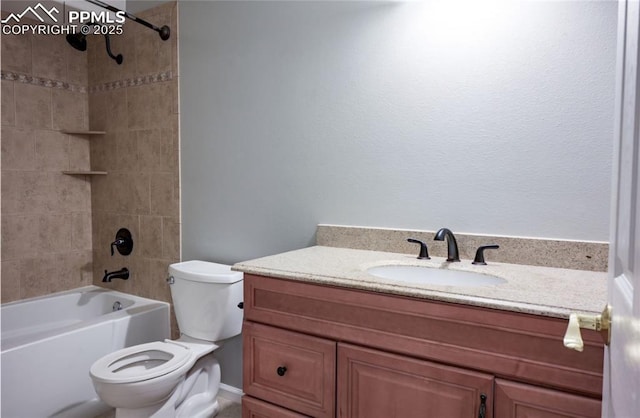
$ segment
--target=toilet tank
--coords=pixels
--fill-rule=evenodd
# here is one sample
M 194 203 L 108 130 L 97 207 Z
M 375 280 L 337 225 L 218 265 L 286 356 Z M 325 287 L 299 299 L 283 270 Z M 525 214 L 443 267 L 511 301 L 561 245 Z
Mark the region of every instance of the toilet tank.
M 230 266 L 203 261 L 194 260 L 169 265 L 170 287 L 178 326 L 181 333 L 190 337 L 215 342 L 240 334 L 242 325 L 243 310 L 237 306 L 243 299 L 243 273 L 231 271 Z

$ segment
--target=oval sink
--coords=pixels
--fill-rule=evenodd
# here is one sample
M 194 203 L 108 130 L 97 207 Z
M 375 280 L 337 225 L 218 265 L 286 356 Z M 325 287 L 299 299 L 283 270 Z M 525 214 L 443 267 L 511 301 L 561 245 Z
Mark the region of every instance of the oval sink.
M 498 277 L 473 272 L 452 270 L 417 266 L 392 265 L 372 267 L 367 269 L 367 273 L 377 277 L 400 282 L 419 284 L 429 284 L 449 286 L 477 287 L 495 285 L 506 283 L 506 280 Z

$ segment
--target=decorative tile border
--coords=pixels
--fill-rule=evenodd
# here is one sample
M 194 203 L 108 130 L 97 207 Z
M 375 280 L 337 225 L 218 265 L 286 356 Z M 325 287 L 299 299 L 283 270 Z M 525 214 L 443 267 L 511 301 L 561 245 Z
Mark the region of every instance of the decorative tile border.
M 88 88 L 84 86 L 71 83 L 12 72 L 2 70 L 0 73 L 0 80 L 14 81 L 42 87 L 46 87 L 83 93 L 92 93 L 115 90 L 128 87 L 139 86 L 160 82 L 165 82 L 173 79 L 173 72 L 169 71 L 121 80 L 99 84 Z
M 171 70 L 159 73 L 136 77 L 128 79 L 104 83 L 89 87 L 89 93 L 93 93 L 106 91 L 110 91 L 128 87 L 138 86 L 160 82 L 169 81 L 173 79 L 173 74 Z
M 0 80 L 14 81 L 25 84 L 35 85 L 36 86 L 53 88 L 83 93 L 87 93 L 87 88 L 84 86 L 56 80 L 49 79 L 23 74 L 5 71 L 0 71 Z
M 477 248 L 482 245 L 497 244 L 501 249 L 486 251 L 485 256 L 488 263 L 492 261 L 513 264 L 531 265 L 593 271 L 607 271 L 608 261 L 608 242 L 569 241 L 546 239 L 496 236 L 455 233 L 461 259 L 473 259 Z M 424 241 L 428 246 L 429 254 L 433 256 L 446 257 L 446 244 L 442 242 L 433 242 L 435 231 L 346 226 L 319 224 L 316 231 L 316 244 L 322 246 L 383 251 L 418 255 L 419 246 L 406 242 L 407 238 L 413 238 Z

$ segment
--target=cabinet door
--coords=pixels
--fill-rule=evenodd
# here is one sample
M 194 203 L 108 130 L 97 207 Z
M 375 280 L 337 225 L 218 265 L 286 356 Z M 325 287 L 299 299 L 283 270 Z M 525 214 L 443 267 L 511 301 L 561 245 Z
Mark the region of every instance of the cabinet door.
M 486 418 L 492 417 L 493 376 L 370 349 L 344 344 L 338 344 L 338 418 L 423 418 L 427 417 L 468 418 L 478 418 L 484 408 Z M 482 401 L 484 395 L 486 400 Z
M 271 404 L 246 396 L 242 397 L 242 418 L 307 418 L 307 416 L 299 414 Z
M 598 400 L 575 395 L 555 390 L 546 389 L 530 385 L 512 382 L 496 378 L 495 392 L 495 418 L 564 418 L 571 417 L 576 418 L 580 417 L 597 418 L 601 417 L 601 402 Z

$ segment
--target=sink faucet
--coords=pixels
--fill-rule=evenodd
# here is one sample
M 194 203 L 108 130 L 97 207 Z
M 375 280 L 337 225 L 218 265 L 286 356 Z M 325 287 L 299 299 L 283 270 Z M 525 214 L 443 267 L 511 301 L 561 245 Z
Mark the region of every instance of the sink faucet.
M 434 238 L 434 240 L 440 241 L 447 240 L 448 256 L 446 261 L 453 262 L 460 261 L 459 256 L 459 252 L 456 239 L 452 231 L 446 228 L 442 228 L 438 230 Z
M 103 276 L 102 282 L 111 282 L 112 279 L 120 279 L 127 280 L 129 277 L 129 270 L 125 267 L 121 269 L 116 271 L 110 272 L 105 271 L 104 278 Z

